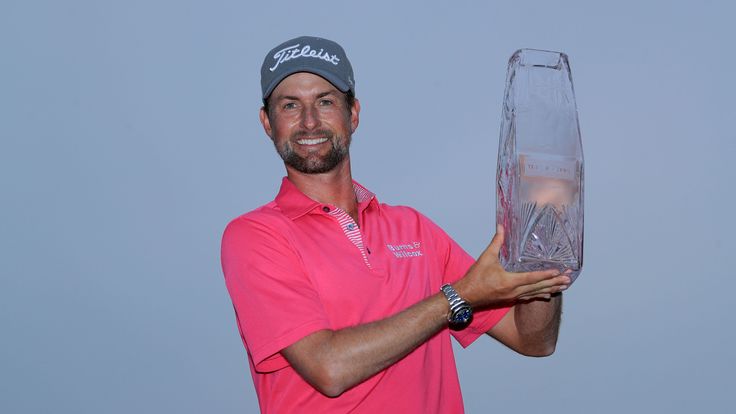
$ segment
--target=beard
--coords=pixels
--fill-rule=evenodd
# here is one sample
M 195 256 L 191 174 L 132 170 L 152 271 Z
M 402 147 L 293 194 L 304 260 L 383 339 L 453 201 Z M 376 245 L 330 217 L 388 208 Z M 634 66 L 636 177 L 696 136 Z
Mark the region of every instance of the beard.
M 349 153 L 349 148 L 351 137 L 349 136 L 345 139 L 336 138 L 334 134 L 328 130 L 321 130 L 310 133 L 300 131 L 296 133 L 288 140 L 279 145 L 274 141 L 275 146 L 278 153 L 286 165 L 289 166 L 302 173 L 309 174 L 319 174 L 329 172 L 339 165 L 346 157 Z M 316 135 L 323 136 L 327 138 L 330 144 L 330 148 L 327 154 L 322 155 L 316 152 L 310 153 L 305 156 L 297 154 L 293 147 L 292 142 L 298 139 Z

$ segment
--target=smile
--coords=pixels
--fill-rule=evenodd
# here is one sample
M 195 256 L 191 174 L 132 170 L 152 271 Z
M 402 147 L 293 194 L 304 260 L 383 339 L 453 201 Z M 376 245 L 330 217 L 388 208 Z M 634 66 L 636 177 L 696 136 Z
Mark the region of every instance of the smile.
M 303 145 L 315 145 L 323 143 L 327 141 L 329 139 L 325 138 L 315 138 L 311 139 L 300 139 L 296 141 L 298 144 Z

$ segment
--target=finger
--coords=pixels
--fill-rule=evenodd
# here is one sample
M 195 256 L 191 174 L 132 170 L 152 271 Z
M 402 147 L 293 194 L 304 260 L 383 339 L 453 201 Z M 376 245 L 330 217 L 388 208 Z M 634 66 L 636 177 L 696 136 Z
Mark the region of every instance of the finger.
M 481 254 L 477 260 L 489 263 L 498 262 L 499 258 L 500 249 L 503 244 L 504 237 L 503 228 L 501 225 L 497 225 L 497 232 L 492 239 L 490 243 L 486 248 Z
M 544 293 L 553 293 L 567 289 L 570 283 L 570 278 L 563 274 L 531 284 L 518 287 L 518 292 L 520 292 L 519 297 L 531 294 Z
M 565 291 L 569 286 L 568 284 L 556 284 L 554 285 L 543 285 L 537 286 L 533 289 L 526 292 L 520 295 L 519 297 L 524 296 L 541 294 L 554 293 Z
M 527 272 L 513 274 L 519 280 L 521 285 L 531 285 L 560 276 L 567 277 L 567 276 L 554 269 L 549 269 L 551 270 L 546 270 Z
M 517 300 L 527 301 L 525 300 L 540 299 L 549 299 L 554 294 L 560 293 L 567 289 L 567 286 L 555 286 L 553 287 L 546 288 L 528 293 L 518 296 Z
M 519 301 L 524 302 L 528 302 L 536 300 L 543 300 L 547 301 L 551 299 L 551 294 L 547 293 L 543 294 L 531 295 L 526 295 L 518 298 Z
M 505 236 L 505 232 L 503 227 L 501 224 L 497 224 L 496 233 L 493 238 L 488 248 L 494 257 L 498 257 L 499 253 L 504 241 Z

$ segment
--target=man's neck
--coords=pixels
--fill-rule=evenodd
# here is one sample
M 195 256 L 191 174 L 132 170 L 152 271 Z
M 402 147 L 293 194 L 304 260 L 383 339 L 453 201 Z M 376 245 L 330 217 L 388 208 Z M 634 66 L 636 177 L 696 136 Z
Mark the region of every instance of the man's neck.
M 358 217 L 357 202 L 353 184 L 349 158 L 334 169 L 326 173 L 318 174 L 307 174 L 299 172 L 287 166 L 287 175 L 289 180 L 303 193 L 312 199 L 324 204 L 330 204 L 338 207 L 346 212 L 358 223 Z

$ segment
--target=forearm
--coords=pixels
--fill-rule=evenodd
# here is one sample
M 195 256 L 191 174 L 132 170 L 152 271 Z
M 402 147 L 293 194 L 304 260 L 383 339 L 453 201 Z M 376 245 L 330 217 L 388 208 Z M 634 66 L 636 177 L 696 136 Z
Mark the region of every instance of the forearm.
M 286 349 L 282 352 L 296 370 L 311 384 L 321 392 L 329 396 L 336 396 L 392 365 L 437 333 L 447 325 L 448 304 L 445 298 L 438 294 L 424 300 L 393 316 L 374 322 L 335 331 L 321 331 L 304 338 Z
M 514 320 L 518 334 L 519 343 L 522 344 L 522 353 L 529 355 L 540 356 L 547 356 L 554 352 L 557 341 L 560 326 L 562 303 L 562 292 L 554 295 L 548 300 L 533 300 L 523 303 L 517 303 L 514 307 Z

